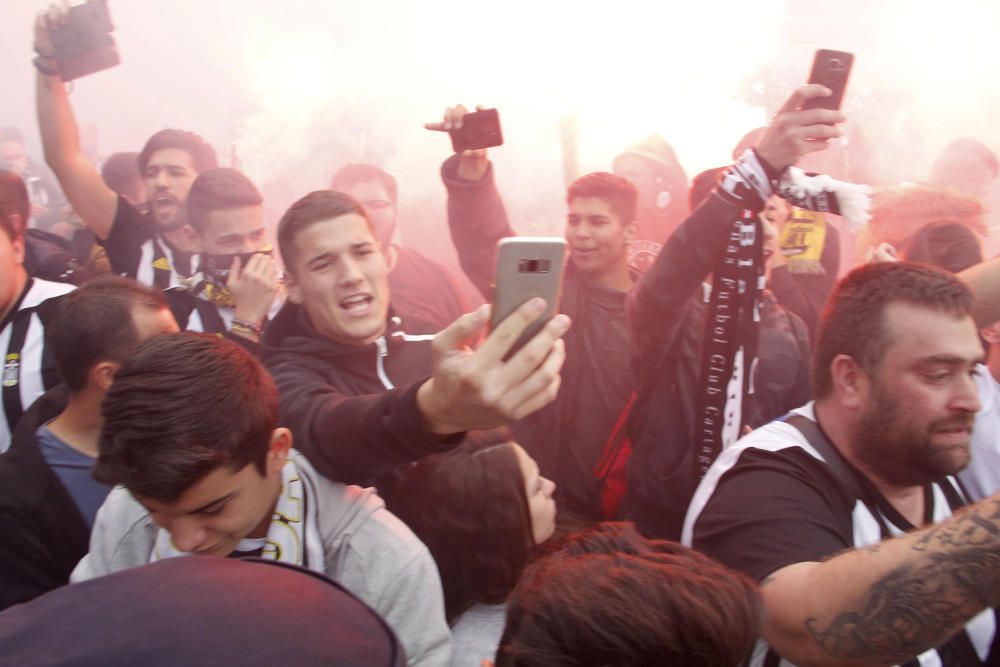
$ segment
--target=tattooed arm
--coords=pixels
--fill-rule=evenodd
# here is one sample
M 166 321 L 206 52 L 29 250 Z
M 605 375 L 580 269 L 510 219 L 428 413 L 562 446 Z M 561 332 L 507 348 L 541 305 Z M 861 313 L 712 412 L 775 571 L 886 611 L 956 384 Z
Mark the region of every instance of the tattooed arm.
M 781 568 L 762 582 L 762 592 L 766 609 L 763 636 L 781 656 L 797 664 L 822 665 L 893 665 L 908 661 L 923 652 L 943 644 L 977 613 L 1000 602 L 1000 494 L 969 507 L 942 523 L 889 540 L 869 548 L 844 552 L 821 563 L 798 563 Z

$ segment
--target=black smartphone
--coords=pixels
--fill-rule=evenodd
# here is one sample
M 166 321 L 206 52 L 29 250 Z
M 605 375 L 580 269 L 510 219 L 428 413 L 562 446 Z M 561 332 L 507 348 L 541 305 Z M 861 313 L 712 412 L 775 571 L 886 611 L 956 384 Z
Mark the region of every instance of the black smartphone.
M 468 113 L 462 118 L 462 127 L 448 131 L 451 137 L 453 149 L 457 153 L 467 150 L 473 150 L 499 146 L 503 144 L 503 140 L 497 108 L 480 111 Z
M 810 76 L 808 82 L 821 84 L 832 91 L 831 96 L 811 99 L 803 105 L 803 109 L 820 108 L 834 110 L 839 110 L 841 106 L 852 66 L 854 57 L 851 53 L 833 50 L 822 49 L 816 51 Z
M 106 0 L 88 0 L 84 3 L 70 8 L 66 24 L 53 31 L 52 38 L 57 66 L 61 78 L 67 82 L 118 65 L 120 60 L 112 34 L 114 28 Z
M 533 297 L 542 297 L 547 302 L 546 310 L 525 330 L 505 356 L 505 360 L 514 354 L 526 343 L 532 339 L 557 312 L 561 296 L 563 270 L 566 252 L 565 239 L 552 237 L 511 237 L 499 240 L 492 301 L 491 331 L 519 307 Z

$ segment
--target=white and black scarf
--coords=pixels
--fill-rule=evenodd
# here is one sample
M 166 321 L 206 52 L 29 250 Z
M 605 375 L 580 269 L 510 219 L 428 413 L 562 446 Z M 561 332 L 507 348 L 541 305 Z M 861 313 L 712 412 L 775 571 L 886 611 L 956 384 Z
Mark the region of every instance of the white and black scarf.
M 320 573 L 325 573 L 325 563 L 321 538 L 318 525 L 315 493 L 308 480 L 301 475 L 290 456 L 282 469 L 282 484 L 263 548 L 259 557 L 304 567 Z M 158 529 L 154 545 L 150 557 L 150 562 L 172 557 L 191 555 L 175 548 L 168 530 Z
M 753 393 L 753 381 L 757 360 L 757 343 L 765 275 L 763 256 L 763 235 L 757 214 L 771 194 L 777 194 L 798 208 L 841 215 L 852 225 L 864 224 L 869 219 L 870 189 L 866 186 L 842 182 L 825 175 L 808 175 L 794 167 L 789 168 L 778 178 L 772 178 L 753 149 L 748 149 L 722 179 L 716 193 L 741 211 L 730 227 L 724 258 L 715 269 L 703 343 L 700 399 L 697 425 L 698 439 L 698 465 L 702 476 L 719 453 L 740 437 L 744 422 L 743 397 Z

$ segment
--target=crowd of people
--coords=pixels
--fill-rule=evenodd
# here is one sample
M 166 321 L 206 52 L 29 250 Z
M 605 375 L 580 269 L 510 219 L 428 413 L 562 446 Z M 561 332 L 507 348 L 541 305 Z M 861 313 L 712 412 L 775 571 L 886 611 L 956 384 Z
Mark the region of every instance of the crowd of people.
M 137 151 L 99 160 L 87 150 L 55 62 L 51 35 L 66 9 L 52 8 L 36 23 L 37 114 L 46 167 L 27 157 L 22 132 L 0 129 L 0 396 L 0 655 L 16 664 L 326 664 L 454 666 L 1000 665 L 997 608 L 1000 594 L 1000 260 L 983 260 L 984 192 L 1000 171 L 996 155 L 976 139 L 958 139 L 941 155 L 927 181 L 878 190 L 801 170 L 798 165 L 840 136 L 845 114 L 813 104 L 831 92 L 817 83 L 798 88 L 768 125 L 739 140 L 733 163 L 688 178 L 668 142 L 654 135 L 627 147 L 607 171 L 576 175 L 573 136 L 564 137 L 567 262 L 558 310 L 522 348 L 511 348 L 548 305 L 534 297 L 497 325 L 488 327 L 497 241 L 515 235 L 486 149 L 448 156 L 441 167 L 448 233 L 476 296 L 466 293 L 454 271 L 397 242 L 396 179 L 376 164 L 350 164 L 336 173 L 328 189 L 302 194 L 271 229 L 258 185 L 238 169 L 219 167 L 214 148 L 192 130 L 159 130 Z M 428 131 L 461 128 L 467 108 L 453 105 Z

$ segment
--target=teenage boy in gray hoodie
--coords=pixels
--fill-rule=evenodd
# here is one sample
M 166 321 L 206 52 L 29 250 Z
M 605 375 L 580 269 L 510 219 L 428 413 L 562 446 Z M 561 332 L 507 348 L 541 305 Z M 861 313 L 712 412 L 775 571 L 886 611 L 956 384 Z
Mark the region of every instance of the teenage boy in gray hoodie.
M 320 476 L 302 455 L 292 450 L 292 432 L 278 426 L 278 395 L 273 381 L 257 360 L 235 343 L 207 334 L 186 333 L 160 336 L 144 345 L 120 369 L 103 405 L 105 419 L 94 476 L 102 482 L 122 485 L 113 490 L 98 513 L 87 554 L 70 577 L 73 583 L 169 557 L 189 554 L 234 557 L 256 556 L 302 566 L 330 576 L 368 604 L 389 623 L 406 649 L 410 666 L 448 665 L 451 646 L 438 574 L 427 548 L 390 512 L 372 490 L 340 484 Z

